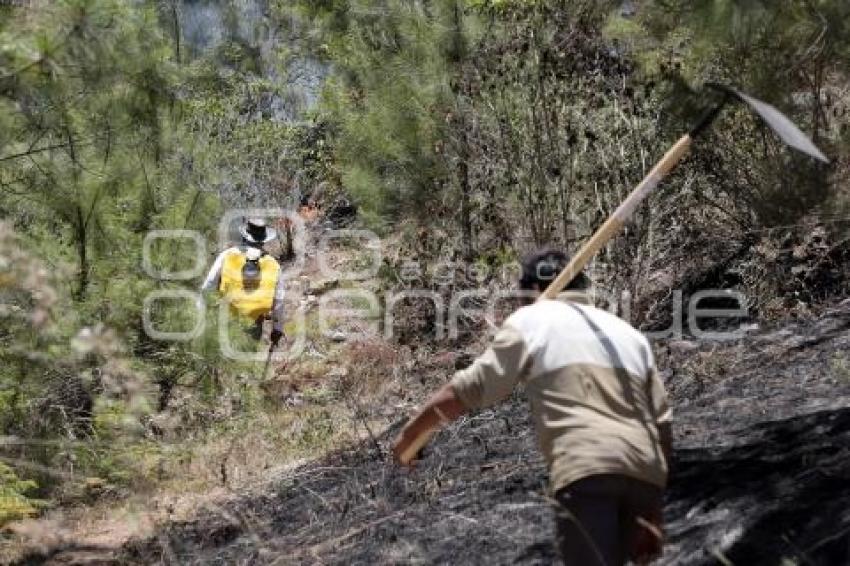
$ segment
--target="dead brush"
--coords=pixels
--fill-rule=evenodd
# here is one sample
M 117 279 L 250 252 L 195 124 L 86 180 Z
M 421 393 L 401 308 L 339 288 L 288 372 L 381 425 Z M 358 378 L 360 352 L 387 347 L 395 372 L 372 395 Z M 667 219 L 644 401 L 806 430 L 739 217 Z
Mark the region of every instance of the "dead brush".
M 384 424 L 374 407 L 384 405 L 370 402 L 371 399 L 385 398 L 390 387 L 395 381 L 395 371 L 400 357 L 398 352 L 388 343 L 378 338 L 372 338 L 352 342 L 341 357 L 346 361 L 342 371 L 336 372 L 337 378 L 336 387 L 340 397 L 346 403 L 355 430 L 361 426 L 374 452 L 374 457 L 380 460 L 384 457 L 384 452 L 373 427 Z
M 320 387 L 327 382 L 327 377 L 330 371 L 327 360 L 319 360 L 307 359 L 305 360 L 297 360 L 289 365 L 283 370 L 277 369 L 274 378 L 259 384 L 266 398 L 274 402 L 287 401 L 313 388 Z
M 682 365 L 682 370 L 692 374 L 695 378 L 709 380 L 724 376 L 728 369 L 728 363 L 725 358 L 717 355 L 713 349 L 708 351 L 699 351 L 690 356 Z
M 340 372 L 337 384 L 338 389 L 344 398 L 355 396 L 361 399 L 377 396 L 383 394 L 392 382 L 399 359 L 399 353 L 392 345 L 378 338 L 359 340 L 351 343 L 346 352 L 342 357 L 345 361 L 345 371 Z

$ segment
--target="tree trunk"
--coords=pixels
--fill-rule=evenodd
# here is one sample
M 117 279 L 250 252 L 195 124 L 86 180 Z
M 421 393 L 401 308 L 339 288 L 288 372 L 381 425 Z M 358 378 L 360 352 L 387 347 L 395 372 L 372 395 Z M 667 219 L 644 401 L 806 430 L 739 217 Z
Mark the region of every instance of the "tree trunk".
M 86 220 L 83 214 L 82 208 L 78 206 L 77 211 L 76 240 L 78 254 L 79 264 L 77 299 L 82 301 L 85 297 L 87 292 L 88 282 L 89 262 L 87 254 L 87 239 Z

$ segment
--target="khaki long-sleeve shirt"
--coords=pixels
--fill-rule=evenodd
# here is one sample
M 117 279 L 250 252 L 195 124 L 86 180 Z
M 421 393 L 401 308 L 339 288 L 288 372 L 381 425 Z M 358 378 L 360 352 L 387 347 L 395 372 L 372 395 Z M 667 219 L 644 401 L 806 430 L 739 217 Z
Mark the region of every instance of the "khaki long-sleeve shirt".
M 658 426 L 671 418 L 666 392 L 656 370 L 650 345 L 642 334 L 625 322 L 608 312 L 591 306 L 585 293 L 567 292 L 555 300 L 540 301 L 520 309 L 508 318 L 490 346 L 471 366 L 456 373 L 452 381 L 453 390 L 467 408 L 476 409 L 494 404 L 508 396 L 519 383 L 524 383 L 541 450 L 549 466 L 551 486 L 554 492 L 584 477 L 600 474 L 622 474 L 664 487 L 667 477 L 667 465 L 663 455 Z

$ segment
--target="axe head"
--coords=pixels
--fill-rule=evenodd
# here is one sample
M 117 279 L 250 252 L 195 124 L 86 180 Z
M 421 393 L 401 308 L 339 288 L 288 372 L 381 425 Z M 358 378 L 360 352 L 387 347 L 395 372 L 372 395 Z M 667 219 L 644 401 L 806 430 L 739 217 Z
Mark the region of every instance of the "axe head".
M 720 91 L 744 103 L 764 121 L 779 137 L 785 143 L 795 149 L 820 161 L 828 164 L 829 160 L 799 128 L 788 118 L 773 106 L 750 96 L 734 88 L 716 83 L 706 83 L 707 87 Z

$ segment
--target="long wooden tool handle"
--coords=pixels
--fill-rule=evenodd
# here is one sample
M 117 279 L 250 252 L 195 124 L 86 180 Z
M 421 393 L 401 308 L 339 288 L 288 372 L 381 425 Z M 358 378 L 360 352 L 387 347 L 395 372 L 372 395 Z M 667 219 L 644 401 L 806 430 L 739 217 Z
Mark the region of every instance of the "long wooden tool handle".
M 586 265 L 595 254 L 619 231 L 632 215 L 638 206 L 652 191 L 658 184 L 678 163 L 690 147 L 692 140 L 690 134 L 685 134 L 675 144 L 605 222 L 581 248 L 572 258 L 568 264 L 540 296 L 538 300 L 547 299 L 554 299 Z
M 410 462 L 414 460 L 421 450 L 430 440 L 437 430 L 433 429 L 430 429 L 419 435 L 407 449 L 398 457 L 401 464 L 406 466 L 410 464 Z

